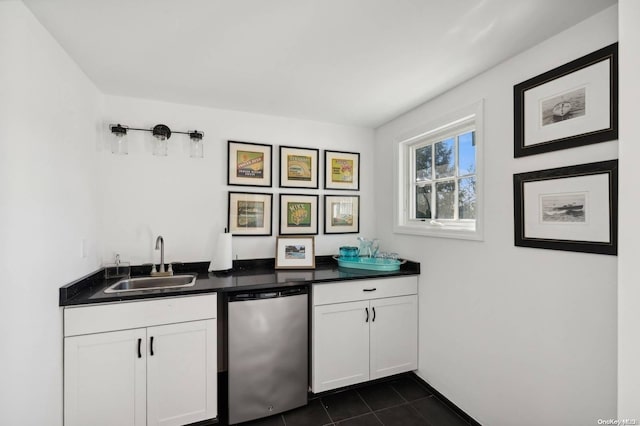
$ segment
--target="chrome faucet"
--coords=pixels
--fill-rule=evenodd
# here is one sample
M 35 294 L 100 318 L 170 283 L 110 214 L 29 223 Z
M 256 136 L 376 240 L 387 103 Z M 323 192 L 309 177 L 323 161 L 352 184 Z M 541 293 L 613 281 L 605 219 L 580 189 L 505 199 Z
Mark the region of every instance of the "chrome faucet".
M 164 257 L 164 241 L 163 236 L 159 235 L 156 240 L 155 245 L 155 250 L 159 250 L 161 251 L 160 264 L 159 270 L 160 274 L 165 272 Z
M 155 246 L 155 250 L 159 250 L 161 251 L 159 271 L 156 271 L 154 264 L 151 273 L 152 276 L 164 276 L 173 275 L 173 271 L 171 265 L 170 265 L 168 270 L 165 270 L 164 255 L 164 241 L 163 236 L 159 235 L 156 240 Z

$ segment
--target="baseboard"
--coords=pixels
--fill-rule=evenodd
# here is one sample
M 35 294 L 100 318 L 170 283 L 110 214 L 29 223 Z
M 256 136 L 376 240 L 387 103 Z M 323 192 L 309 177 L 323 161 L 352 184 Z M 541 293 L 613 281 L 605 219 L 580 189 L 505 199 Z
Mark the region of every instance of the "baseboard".
M 483 426 L 447 398 L 414 372 L 412 372 L 414 378 L 422 384 L 432 392 L 435 397 L 436 397 L 453 411 L 466 421 L 472 426 Z
M 308 397 L 309 401 L 320 398 L 330 395 L 340 393 L 347 390 L 357 389 L 365 387 L 374 384 L 387 382 L 404 377 L 411 373 L 406 372 L 367 381 L 330 390 L 317 393 L 309 392 Z

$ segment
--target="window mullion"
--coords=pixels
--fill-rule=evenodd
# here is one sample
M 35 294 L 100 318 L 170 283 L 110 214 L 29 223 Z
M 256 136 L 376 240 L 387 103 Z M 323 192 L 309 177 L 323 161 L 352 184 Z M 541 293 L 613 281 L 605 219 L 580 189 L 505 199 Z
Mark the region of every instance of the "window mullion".
M 405 209 L 405 215 L 407 215 L 407 220 L 415 219 L 416 215 L 415 205 L 416 201 L 416 159 L 416 147 L 412 146 L 409 151 L 410 151 L 409 158 L 410 156 L 409 170 L 410 184 L 408 185 L 409 191 L 408 197 L 409 205 Z
M 430 207 L 431 212 L 431 216 L 430 220 L 435 220 L 437 217 L 436 189 L 436 185 L 435 183 L 436 179 L 435 172 L 436 174 L 435 163 L 435 141 L 431 145 L 431 177 L 430 175 L 431 180 Z
M 459 134 L 455 136 L 454 143 L 454 204 L 454 220 L 459 220 L 459 200 L 458 195 L 459 189 L 458 185 L 459 169 Z
M 459 182 L 458 177 L 454 178 L 454 220 L 458 221 L 459 219 L 459 200 L 458 196 L 459 190 Z

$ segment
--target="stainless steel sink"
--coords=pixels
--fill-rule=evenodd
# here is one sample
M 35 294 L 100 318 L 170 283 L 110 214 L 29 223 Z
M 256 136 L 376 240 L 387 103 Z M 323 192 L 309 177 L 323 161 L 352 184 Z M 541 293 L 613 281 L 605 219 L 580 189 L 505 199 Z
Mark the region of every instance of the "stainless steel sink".
M 145 277 L 124 279 L 119 281 L 107 288 L 104 292 L 109 293 L 150 290 L 159 289 L 189 287 L 194 285 L 196 280 L 196 275 L 188 274 L 190 275 L 178 275 L 162 277 Z

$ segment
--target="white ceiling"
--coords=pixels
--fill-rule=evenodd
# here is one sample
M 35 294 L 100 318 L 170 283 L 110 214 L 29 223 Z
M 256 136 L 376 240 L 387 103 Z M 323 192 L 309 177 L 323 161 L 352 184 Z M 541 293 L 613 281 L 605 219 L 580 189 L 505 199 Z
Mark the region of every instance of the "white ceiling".
M 162 100 L 173 102 L 371 127 L 376 127 L 489 68 L 613 4 L 615 0 L 148 0 L 23 0 L 70 55 L 104 93 Z

